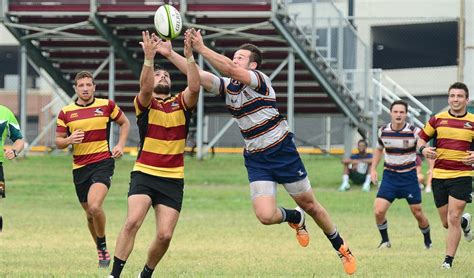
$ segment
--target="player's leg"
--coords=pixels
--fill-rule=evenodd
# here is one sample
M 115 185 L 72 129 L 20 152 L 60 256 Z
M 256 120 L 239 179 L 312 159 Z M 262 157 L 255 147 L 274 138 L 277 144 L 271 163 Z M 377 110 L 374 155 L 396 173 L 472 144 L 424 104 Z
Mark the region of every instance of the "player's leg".
M 342 161 L 343 165 L 343 169 L 342 182 L 338 190 L 342 192 L 345 191 L 347 191 L 350 187 L 349 179 L 350 171 L 351 170 L 349 166 L 350 166 L 350 163 L 346 160 L 343 159 Z
M 386 218 L 386 213 L 390 207 L 393 200 L 392 197 L 383 197 L 386 195 L 380 194 L 380 189 L 377 197 L 374 202 L 374 209 L 375 221 L 378 229 L 381 236 L 381 241 L 378 248 L 390 248 L 391 245 L 388 234 L 388 222 Z M 382 190 L 386 186 L 381 186 Z
M 183 201 L 184 187 L 184 179 L 167 179 L 155 177 L 156 182 L 154 189 L 156 193 L 154 197 L 152 205 L 154 206 L 156 225 L 156 233 L 155 237 L 150 245 L 146 263 L 140 275 L 141 278 L 151 278 L 154 270 L 168 249 L 179 217 Z
M 461 235 L 461 217 L 463 212 L 466 205 L 466 202 L 462 200 L 459 200 L 451 196 L 449 197 L 447 217 L 448 227 L 448 232 L 446 250 L 446 257 L 451 257 L 449 262 L 452 268 L 452 261 L 455 255 L 460 241 Z
M 125 222 L 117 238 L 115 250 L 113 266 L 111 276 L 116 278 L 119 277 L 128 258 L 133 249 L 136 235 L 143 222 L 148 211 L 152 203 L 151 199 L 148 195 L 142 194 L 128 196 L 128 210 Z
M 180 214 L 176 209 L 162 204 L 155 205 L 156 235 L 149 247 L 148 252 L 147 260 L 140 277 L 145 278 L 151 278 L 153 272 L 155 268 L 162 258 L 168 249 Z
M 417 203 L 419 204 L 410 204 L 410 207 L 409 205 L 411 211 L 418 223 L 418 226 L 422 233 L 424 238 L 424 244 L 426 249 L 430 249 L 432 246 L 432 241 L 430 235 L 430 227 L 429 222 L 427 218 L 423 212 L 421 203 Z
M 316 223 L 323 231 L 341 259 L 346 273 L 353 274 L 356 270 L 356 259 L 352 254 L 347 243 L 342 238 L 337 230 L 328 213 L 322 205 L 316 200 L 308 178 L 306 177 L 302 180 L 297 182 L 284 184 L 285 187 L 300 208 L 313 218 Z
M 89 190 L 87 202 L 88 206 L 88 213 L 92 218 L 94 229 L 96 236 L 96 245 L 98 253 L 99 259 L 99 267 L 108 267 L 110 260 L 110 256 L 107 248 L 105 232 L 106 218 L 105 212 L 102 207 L 103 203 L 108 191 L 108 189 L 106 185 L 102 183 L 95 183 L 91 185 Z
M 255 181 L 250 183 L 250 186 L 252 201 L 254 212 L 257 218 L 262 224 L 267 225 L 277 224 L 283 222 L 283 214 L 281 210 L 277 207 L 275 195 L 276 193 L 276 182 L 270 181 Z

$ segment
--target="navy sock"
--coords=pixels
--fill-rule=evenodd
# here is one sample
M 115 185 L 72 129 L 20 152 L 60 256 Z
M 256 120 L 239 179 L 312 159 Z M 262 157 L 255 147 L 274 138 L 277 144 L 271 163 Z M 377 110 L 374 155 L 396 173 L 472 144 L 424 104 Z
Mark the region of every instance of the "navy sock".
M 341 246 L 342 245 L 344 244 L 343 240 L 337 230 L 335 230 L 335 232 L 331 234 L 326 234 L 327 237 L 330 241 L 333 247 L 337 252 Z
M 114 256 L 114 261 L 112 271 L 110 275 L 111 275 L 115 278 L 119 278 L 126 262 L 126 261 L 121 260 Z
M 386 220 L 385 222 L 381 224 L 377 224 L 377 226 L 381 235 L 382 239 L 382 242 L 387 242 L 389 241 L 388 232 L 388 221 Z
M 430 227 L 429 225 L 425 228 L 423 228 L 419 227 L 424 237 L 424 242 L 425 246 L 429 247 L 432 243 L 430 235 Z
M 141 278 L 151 278 L 153 273 L 154 269 L 149 268 L 146 264 L 145 265 L 140 275 Z
M 101 237 L 97 237 L 96 243 L 97 245 L 97 249 L 102 250 L 103 250 L 107 249 L 106 244 L 106 238 L 104 234 L 104 237 L 100 238 Z
M 300 212 L 296 210 L 289 210 L 281 207 L 279 208 L 282 214 L 282 222 L 288 222 L 297 224 L 301 221 L 301 217 L 302 217 Z

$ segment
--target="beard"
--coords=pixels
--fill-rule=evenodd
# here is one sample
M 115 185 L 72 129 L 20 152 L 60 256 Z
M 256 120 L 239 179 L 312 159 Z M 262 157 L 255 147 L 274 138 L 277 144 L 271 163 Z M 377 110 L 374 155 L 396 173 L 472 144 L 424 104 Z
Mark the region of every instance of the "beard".
M 170 92 L 170 86 L 162 85 L 158 84 L 160 85 L 155 86 L 153 92 L 159 94 L 169 94 Z

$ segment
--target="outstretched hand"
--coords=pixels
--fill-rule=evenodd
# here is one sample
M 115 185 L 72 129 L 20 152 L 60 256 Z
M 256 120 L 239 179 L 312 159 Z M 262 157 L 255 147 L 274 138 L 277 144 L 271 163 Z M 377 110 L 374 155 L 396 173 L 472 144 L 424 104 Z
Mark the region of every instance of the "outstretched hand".
M 172 45 L 170 40 L 164 40 L 160 38 L 153 33 L 151 38 L 157 42 L 156 52 L 165 57 L 166 58 L 168 58 L 172 53 Z
M 195 51 L 199 52 L 205 47 L 201 33 L 200 29 L 196 31 L 194 28 L 191 28 L 190 36 L 192 47 Z
M 185 32 L 184 37 L 184 56 L 187 58 L 191 57 L 193 55 L 192 51 L 193 51 L 191 40 L 191 38 L 193 34 L 195 31 L 194 29 L 189 29 Z
M 157 52 L 158 44 L 158 43 L 160 43 L 153 38 L 157 36 L 153 33 L 150 37 L 149 31 L 142 31 L 142 42 L 138 42 L 142 47 L 144 53 L 145 59 L 149 60 L 153 60 L 156 52 Z

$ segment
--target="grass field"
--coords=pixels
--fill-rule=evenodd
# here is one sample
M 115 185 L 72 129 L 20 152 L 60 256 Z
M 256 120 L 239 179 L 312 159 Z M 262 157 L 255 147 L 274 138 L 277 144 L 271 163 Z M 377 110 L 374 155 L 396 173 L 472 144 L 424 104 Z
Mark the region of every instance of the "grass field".
M 312 220 L 306 223 L 311 236 L 311 244 L 306 248 L 299 247 L 292 231 L 286 224 L 269 226 L 260 225 L 252 211 L 243 159 L 238 155 L 218 155 L 214 158 L 202 162 L 187 157 L 185 198 L 181 216 L 170 248 L 155 272 L 155 277 L 338 277 L 345 276 L 340 262 L 326 238 Z M 98 269 L 95 247 L 86 227 L 86 219 L 76 197 L 72 181 L 70 156 L 37 156 L 4 164 L 8 189 L 6 198 L 0 202 L 0 212 L 4 218 L 4 231 L 0 235 L 0 277 L 107 277 L 110 270 Z M 474 243 L 469 244 L 462 239 L 452 270 L 448 271 L 440 269 L 444 253 L 446 231 L 442 228 L 430 194 L 423 193 L 425 210 L 431 223 L 434 248 L 430 250 L 423 250 L 422 236 L 404 200 L 395 202 L 388 214 L 389 229 L 392 245 L 391 250 L 376 250 L 380 237 L 374 222 L 372 207 L 376 192 L 362 193 L 359 186 L 344 194 L 335 191 L 340 182 L 341 165 L 338 158 L 319 156 L 303 156 L 316 196 L 329 212 L 341 233 L 348 241 L 358 261 L 357 277 L 425 277 L 442 276 L 473 277 Z M 104 204 L 107 217 L 107 236 L 109 249 L 113 253 L 116 238 L 126 216 L 126 197 L 130 172 L 135 158 L 127 156 L 117 162 L 113 184 Z M 149 216 L 139 231 L 134 249 L 124 269 L 123 277 L 135 277 L 144 264 L 148 244 L 154 234 L 154 220 Z M 279 187 L 278 199 L 280 206 L 295 207 L 283 188 Z

